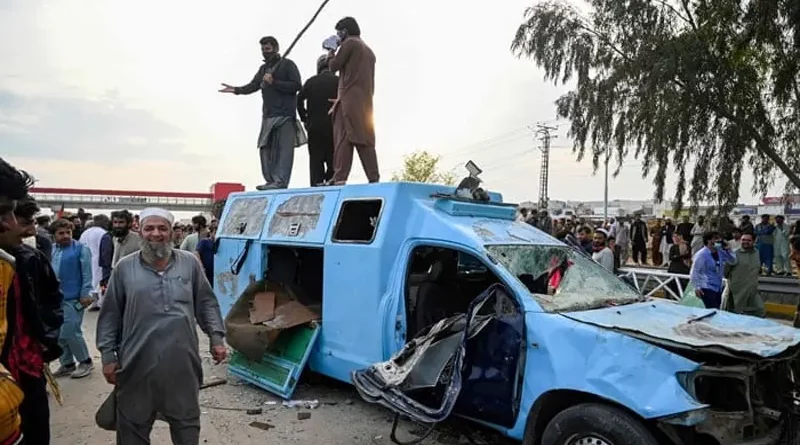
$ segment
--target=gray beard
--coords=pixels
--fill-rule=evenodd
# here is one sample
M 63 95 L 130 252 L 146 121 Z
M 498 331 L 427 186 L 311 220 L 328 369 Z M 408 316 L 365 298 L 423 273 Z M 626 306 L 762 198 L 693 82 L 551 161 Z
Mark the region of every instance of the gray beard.
M 142 256 L 146 262 L 151 263 L 160 260 L 169 259 L 174 251 L 171 242 L 162 243 L 148 242 L 143 239 L 140 244 L 140 247 Z

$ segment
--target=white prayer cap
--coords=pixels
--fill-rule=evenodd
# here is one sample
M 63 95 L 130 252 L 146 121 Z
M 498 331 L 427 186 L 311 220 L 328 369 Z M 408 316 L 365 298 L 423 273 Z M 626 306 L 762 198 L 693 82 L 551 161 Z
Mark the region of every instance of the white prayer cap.
M 600 228 L 599 228 L 594 231 L 602 234 L 607 238 L 609 237 L 609 233 L 607 230 Z
M 140 221 L 143 225 L 145 220 L 150 217 L 160 217 L 168 221 L 170 228 L 174 222 L 174 217 L 171 212 L 161 208 L 154 207 L 150 207 L 145 209 L 141 211 L 139 217 Z

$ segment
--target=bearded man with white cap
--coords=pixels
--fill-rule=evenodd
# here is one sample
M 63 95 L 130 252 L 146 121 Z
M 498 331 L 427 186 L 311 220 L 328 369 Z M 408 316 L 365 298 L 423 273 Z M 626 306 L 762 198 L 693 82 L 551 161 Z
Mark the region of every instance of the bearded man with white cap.
M 169 423 L 173 444 L 194 445 L 199 443 L 200 424 L 199 391 L 202 380 L 202 367 L 196 334 L 195 321 L 209 337 L 212 357 L 218 363 L 226 358 L 223 322 L 217 300 L 199 262 L 192 253 L 174 249 L 171 241 L 174 218 L 170 212 L 159 208 L 147 208 L 140 213 L 141 250 L 120 260 L 112 273 L 97 324 L 97 346 L 102 355 L 103 373 L 108 383 L 115 385 L 117 445 L 142 445 L 150 443 L 149 436 L 156 416 Z

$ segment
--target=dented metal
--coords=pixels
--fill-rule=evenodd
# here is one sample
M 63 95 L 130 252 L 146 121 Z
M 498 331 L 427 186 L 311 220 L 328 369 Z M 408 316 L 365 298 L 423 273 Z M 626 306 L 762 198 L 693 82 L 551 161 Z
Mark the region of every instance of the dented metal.
M 322 209 L 322 204 L 325 198 L 324 194 L 311 194 L 290 197 L 279 205 L 270 221 L 268 229 L 268 236 L 280 235 L 284 236 L 301 238 L 307 233 L 314 231 L 317 227 Z

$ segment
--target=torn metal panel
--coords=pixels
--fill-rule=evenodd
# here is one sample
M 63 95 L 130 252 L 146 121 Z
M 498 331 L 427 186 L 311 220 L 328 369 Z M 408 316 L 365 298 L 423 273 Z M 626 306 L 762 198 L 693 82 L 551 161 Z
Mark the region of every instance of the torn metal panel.
M 657 343 L 666 342 L 696 349 L 705 349 L 759 357 L 775 357 L 800 344 L 800 330 L 769 320 L 753 317 L 748 317 L 718 310 L 713 316 L 707 316 L 710 310 L 654 301 L 643 303 L 589 311 L 562 314 L 574 320 L 625 332 L 640 338 Z
M 229 236 L 254 238 L 260 235 L 266 219 L 266 211 L 269 201 L 267 197 L 263 196 L 256 196 L 252 197 L 236 197 L 228 206 L 229 209 L 224 219 L 223 224 L 217 236 L 222 237 Z
M 322 204 L 325 198 L 325 194 L 314 194 L 310 195 L 304 195 L 294 196 L 288 199 L 279 205 L 271 219 L 268 230 L 268 236 L 282 235 L 281 236 L 302 238 L 308 233 L 314 231 L 318 225 L 322 208 Z
M 378 404 L 421 423 L 434 423 L 444 420 L 452 412 L 461 390 L 466 344 L 468 339 L 478 334 L 496 315 L 479 315 L 489 299 L 505 293 L 503 286 L 496 283 L 471 302 L 467 314 L 461 314 L 439 321 L 410 342 L 388 361 L 376 364 L 366 369 L 352 372 L 352 379 L 362 398 L 369 402 Z M 430 393 L 442 394 L 440 398 L 435 395 L 431 401 L 420 402 L 421 397 L 412 390 L 419 385 L 420 380 L 427 381 L 432 374 L 437 374 L 436 391 L 422 390 L 422 394 L 430 398 Z M 443 372 L 438 372 L 445 355 L 431 350 L 432 346 L 444 341 L 449 343 L 454 336 L 459 340 L 452 342 L 450 354 L 442 368 Z M 426 369 L 415 369 L 432 367 L 429 373 Z

